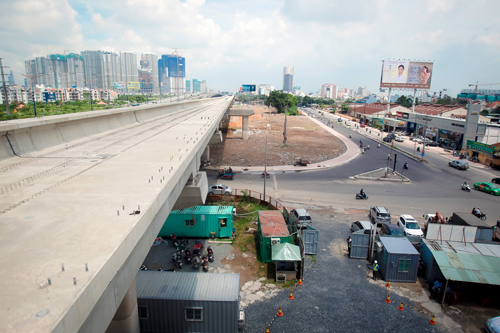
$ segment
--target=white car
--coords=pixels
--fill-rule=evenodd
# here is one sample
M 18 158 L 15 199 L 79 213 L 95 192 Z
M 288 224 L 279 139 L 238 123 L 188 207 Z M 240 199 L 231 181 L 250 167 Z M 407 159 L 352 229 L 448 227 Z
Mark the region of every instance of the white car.
M 208 195 L 221 194 L 227 195 L 231 195 L 232 193 L 232 189 L 229 187 L 223 184 L 213 184 L 208 187 Z
M 422 237 L 424 236 L 420 226 L 416 220 L 410 215 L 406 214 L 402 214 L 404 215 L 400 215 L 398 222 L 398 226 L 404 231 L 405 235 L 412 236 L 417 236 Z
M 298 208 L 299 209 L 294 209 L 290 212 L 289 217 L 291 219 L 292 223 L 295 223 L 298 227 L 299 228 L 307 227 L 307 225 L 312 225 L 312 219 L 310 215 L 306 209 Z
M 401 136 L 396 136 L 394 140 L 398 142 L 404 142 L 404 138 Z

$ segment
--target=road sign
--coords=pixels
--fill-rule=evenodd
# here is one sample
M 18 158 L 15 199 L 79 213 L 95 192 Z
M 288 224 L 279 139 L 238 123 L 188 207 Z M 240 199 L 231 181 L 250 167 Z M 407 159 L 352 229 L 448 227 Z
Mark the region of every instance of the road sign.
M 425 154 L 422 150 L 421 156 L 423 157 Z

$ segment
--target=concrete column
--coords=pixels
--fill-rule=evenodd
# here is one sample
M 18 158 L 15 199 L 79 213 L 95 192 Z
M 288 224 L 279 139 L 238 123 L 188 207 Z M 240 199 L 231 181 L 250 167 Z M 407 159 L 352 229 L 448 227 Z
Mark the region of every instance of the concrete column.
M 242 116 L 242 134 L 243 140 L 247 140 L 249 136 L 248 129 L 249 131 L 249 116 Z
M 106 331 L 106 333 L 140 333 L 137 300 L 135 277 L 125 296 L 117 310 L 115 315 L 112 321 Z
M 210 159 L 210 151 L 209 147 L 211 146 L 207 145 L 201 156 L 201 161 L 204 162 L 209 161 Z

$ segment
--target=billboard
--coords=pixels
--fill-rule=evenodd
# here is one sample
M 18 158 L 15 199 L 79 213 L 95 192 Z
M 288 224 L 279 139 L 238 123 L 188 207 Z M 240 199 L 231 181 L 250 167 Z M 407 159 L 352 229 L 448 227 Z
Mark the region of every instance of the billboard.
M 140 82 L 127 82 L 127 88 L 130 89 L 136 90 L 140 90 Z
M 416 89 L 430 89 L 431 81 L 433 73 L 433 62 L 426 62 L 403 60 L 384 60 L 382 64 L 381 81 L 380 87 Z
M 116 89 L 125 89 L 125 83 L 123 82 L 113 82 L 113 88 Z
M 242 85 L 242 91 L 245 92 L 255 92 L 256 90 L 256 85 Z

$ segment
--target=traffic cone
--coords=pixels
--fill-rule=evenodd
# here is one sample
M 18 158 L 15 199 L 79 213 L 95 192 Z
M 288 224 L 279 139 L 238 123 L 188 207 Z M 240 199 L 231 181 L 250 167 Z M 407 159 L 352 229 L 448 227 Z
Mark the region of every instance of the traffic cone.
M 404 307 L 403 302 L 401 302 L 400 307 L 399 305 L 398 310 L 403 311 L 404 309 L 403 305 Z
M 281 317 L 282 315 L 283 317 L 283 313 L 281 307 L 280 307 L 277 315 Z
M 388 303 L 391 303 L 390 296 L 391 295 L 388 295 L 386 301 L 384 302 Z
M 435 318 L 435 316 L 433 315 L 431 320 L 429 321 L 431 325 L 436 325 Z
M 264 333 L 270 333 L 269 328 L 268 326 L 266 329 L 266 332 Z
M 302 281 L 303 280 L 299 279 L 298 285 L 303 285 Z
M 389 288 L 390 288 L 390 278 L 386 284 L 386 287 Z
M 289 299 L 293 300 L 294 298 L 291 290 L 289 297 Z

